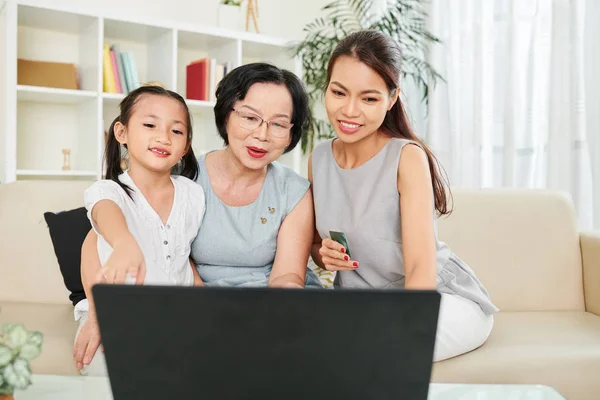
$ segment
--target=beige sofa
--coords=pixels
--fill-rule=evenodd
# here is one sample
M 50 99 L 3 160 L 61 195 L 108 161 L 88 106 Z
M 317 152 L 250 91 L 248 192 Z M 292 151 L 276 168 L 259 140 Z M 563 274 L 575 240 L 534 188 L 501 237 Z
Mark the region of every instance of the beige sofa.
M 521 383 L 550 385 L 571 399 L 598 399 L 600 395 L 600 234 L 581 234 L 577 231 L 573 208 L 568 198 L 560 193 L 535 190 L 456 190 L 454 194 L 455 210 L 450 217 L 439 220 L 440 237 L 452 246 L 456 253 L 471 265 L 488 289 L 494 302 L 502 310 L 496 316 L 493 332 L 484 346 L 468 354 L 435 364 L 432 379 L 437 382 L 498 383 Z M 40 330 L 46 335 L 43 355 L 33 362 L 34 373 L 76 374 L 71 357 L 76 324 L 73 320 L 73 308 L 69 302 L 43 216 L 44 211 L 66 210 L 82 206 L 82 194 L 89 182 L 24 181 L 0 186 L 0 322 L 24 322 L 27 328 Z

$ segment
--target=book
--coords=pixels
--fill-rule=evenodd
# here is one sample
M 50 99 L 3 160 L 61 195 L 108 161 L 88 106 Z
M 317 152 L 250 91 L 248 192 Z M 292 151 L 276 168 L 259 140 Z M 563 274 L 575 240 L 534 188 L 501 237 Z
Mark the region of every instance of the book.
M 123 61 L 119 45 L 115 44 L 111 46 L 111 50 L 114 51 L 116 61 L 117 71 L 117 75 L 118 75 L 122 91 L 120 93 L 129 93 L 130 91 L 124 72 Z
M 135 90 L 136 89 L 140 86 L 139 79 L 136 66 L 135 59 L 131 53 L 127 51 L 127 58 L 130 71 L 131 75 L 131 81 L 132 85 L 131 90 Z
M 132 81 L 130 76 L 129 67 L 127 59 L 127 54 L 126 56 L 125 52 L 121 52 L 120 55 L 123 70 L 124 78 L 125 79 L 128 92 L 132 91 L 133 90 L 132 85 Z
M 204 59 L 197 60 L 191 63 L 186 66 L 186 99 L 208 101 L 210 87 L 209 83 L 210 65 L 210 58 L 202 58 Z
M 117 93 L 116 88 L 114 73 L 113 71 L 111 58 L 109 45 L 104 43 L 103 52 L 103 91 L 107 93 Z
M 116 92 L 119 93 L 123 93 L 122 89 L 121 88 L 121 83 L 119 78 L 116 59 L 114 50 L 110 50 L 111 63 L 112 71 L 114 77 L 115 83 Z

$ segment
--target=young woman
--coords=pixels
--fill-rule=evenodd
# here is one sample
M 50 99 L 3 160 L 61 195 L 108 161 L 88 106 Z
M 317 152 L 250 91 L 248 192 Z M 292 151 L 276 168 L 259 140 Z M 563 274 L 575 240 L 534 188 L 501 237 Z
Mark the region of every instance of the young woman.
M 487 339 L 493 324 L 493 313 L 497 311 L 484 288 L 471 269 L 442 242 L 437 239 L 435 214 L 449 214 L 447 199 L 449 190 L 442 177 L 435 157 L 411 130 L 399 98 L 401 52 L 397 43 L 387 35 L 373 31 L 363 31 L 352 34 L 340 42 L 334 51 L 328 64 L 325 97 L 326 112 L 338 138 L 320 144 L 313 152 L 309 164 L 309 177 L 313 185 L 316 221 L 316 231 L 312 254 L 315 264 L 336 273 L 335 286 L 345 288 L 382 288 L 437 289 L 442 295 L 434 361 L 446 359 L 477 348 Z M 350 258 L 343 246 L 330 238 L 330 231 L 342 231 L 347 235 Z
M 93 267 L 102 275 L 113 274 L 116 279 L 127 280 L 127 273 L 132 283 L 187 286 L 203 284 L 190 258 L 191 244 L 196 236 L 204 215 L 205 199 L 203 189 L 193 181 L 198 174 L 198 164 L 191 148 L 192 134 L 189 111 L 183 98 L 173 92 L 154 86 L 143 86 L 129 93 L 121 103 L 120 114 L 114 121 L 109 130 L 106 151 L 106 179 L 95 182 L 85 193 L 85 204 L 97 238 L 94 248 L 100 262 Z M 142 275 L 126 269 L 113 271 L 107 264 L 114 250 L 122 246 L 120 237 L 127 237 L 141 252 L 145 261 Z M 78 304 L 80 326 L 77 335 L 81 333 L 90 315 L 95 320 L 95 313 L 89 285 L 86 289 L 87 300 Z M 104 359 L 100 353 L 87 362 L 92 370 L 105 371 Z M 120 167 L 122 146 L 127 149 L 129 169 L 125 172 Z M 113 211 L 118 212 L 119 218 L 113 221 L 109 220 Z M 181 173 L 173 176 L 172 171 L 178 165 Z M 126 235 L 114 235 L 119 229 Z
M 308 98 L 301 81 L 292 73 L 264 63 L 256 63 L 238 67 L 226 75 L 219 85 L 216 95 L 215 117 L 218 130 L 226 145 L 223 149 L 211 152 L 199 158 L 199 174 L 196 181 L 204 189 L 206 208 L 203 222 L 192 245 L 191 255 L 206 286 L 303 287 L 308 286 L 321 287 L 318 278 L 307 266 L 314 230 L 314 213 L 309 182 L 291 170 L 275 162 L 284 152 L 291 151 L 298 143 L 309 122 Z M 139 277 L 144 263 L 144 256 L 123 227 L 107 226 L 114 237 L 129 238 L 119 241 L 128 244 L 116 247 L 110 259 L 98 275 L 100 263 L 90 244 L 96 240 L 93 230 L 88 236 L 82 248 L 82 277 L 85 287 L 91 287 L 97 278 L 104 282 L 122 282 L 126 271 Z M 88 318 L 85 334 L 80 334 L 75 346 L 74 357 L 78 368 L 88 363 L 100 344 L 97 320 Z M 115 221 L 122 217 L 116 208 L 111 212 Z

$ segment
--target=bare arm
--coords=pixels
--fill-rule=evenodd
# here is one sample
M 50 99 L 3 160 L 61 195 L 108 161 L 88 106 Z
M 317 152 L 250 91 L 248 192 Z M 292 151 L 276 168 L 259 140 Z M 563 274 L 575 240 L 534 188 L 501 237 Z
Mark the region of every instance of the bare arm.
M 316 216 L 315 216 L 314 223 L 313 242 L 311 246 L 311 256 L 316 265 L 323 269 L 331 271 L 346 270 L 355 270 L 359 264 L 350 259 L 345 253 L 340 251 L 344 247 L 339 243 L 334 241 L 329 238 L 322 240 L 316 228 Z M 312 154 L 310 154 L 308 162 L 308 178 L 311 184 L 313 183 L 312 170 Z
M 123 212 L 116 203 L 110 200 L 102 200 L 97 203 L 94 206 L 91 214 L 94 225 L 101 234 L 104 239 L 114 248 L 117 243 L 121 241 L 130 239 L 132 236 L 128 228 Z
M 129 230 L 123 213 L 119 206 L 110 200 L 101 200 L 93 206 L 91 215 L 95 227 L 101 233 L 104 240 L 106 240 L 113 249 L 111 256 L 104 267 L 96 272 L 95 281 L 105 281 L 109 283 L 124 283 L 127 275 L 136 277 L 136 283 L 142 283 L 145 277 L 145 267 L 143 255 L 137 242 Z
M 317 230 L 316 225 L 316 217 L 313 211 L 313 215 L 314 223 L 313 242 L 311 248 L 311 256 L 316 265 L 324 269 L 325 267 L 322 260 L 319 250 L 321 248 L 322 240 Z M 310 182 L 312 187 L 313 182 L 312 171 L 312 153 L 310 153 L 308 161 L 308 178 Z
M 84 291 L 89 304 L 88 319 L 96 319 L 96 313 L 92 293 L 92 288 L 95 283 L 95 278 L 101 266 L 97 250 L 97 243 L 98 235 L 92 230 L 90 230 L 83 243 L 81 253 L 81 278 Z
M 195 266 L 195 264 L 191 258 L 190 257 L 189 263 L 190 261 L 190 266 L 192 269 L 194 276 L 194 286 L 205 286 L 205 285 L 200 276 Z
M 398 171 L 398 190 L 400 194 L 400 205 L 402 216 L 401 228 L 402 234 L 402 247 L 405 265 L 405 289 L 436 289 L 436 255 L 434 229 L 434 217 L 432 208 L 433 202 L 433 190 L 427 156 L 422 149 L 414 145 L 406 145 L 401 152 L 401 156 Z
M 283 222 L 279 230 L 277 241 L 277 248 L 274 263 L 269 281 L 269 287 L 304 287 L 307 264 L 313 238 L 314 228 L 314 214 L 311 189 L 309 189 L 300 201 L 286 217 Z
M 97 234 L 91 229 L 82 244 L 81 257 L 81 274 L 82 284 L 88 303 L 88 317 L 81 329 L 74 344 L 73 357 L 76 363 L 76 367 L 79 371 L 85 365 L 89 364 L 100 345 L 100 336 L 95 307 L 92 295 L 92 287 L 95 283 L 95 277 L 101 267 L 97 251 Z

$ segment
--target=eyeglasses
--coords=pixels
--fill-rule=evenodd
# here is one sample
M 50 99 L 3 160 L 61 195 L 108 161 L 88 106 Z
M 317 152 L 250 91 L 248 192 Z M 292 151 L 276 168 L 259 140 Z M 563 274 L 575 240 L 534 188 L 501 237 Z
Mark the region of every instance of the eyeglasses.
M 283 138 L 288 136 L 293 125 L 293 124 L 285 120 L 279 119 L 268 121 L 253 113 L 244 111 L 237 110 L 232 108 L 232 109 L 240 118 L 240 126 L 245 129 L 252 131 L 256 130 L 264 123 L 266 123 L 270 134 L 274 136 L 274 137 Z

